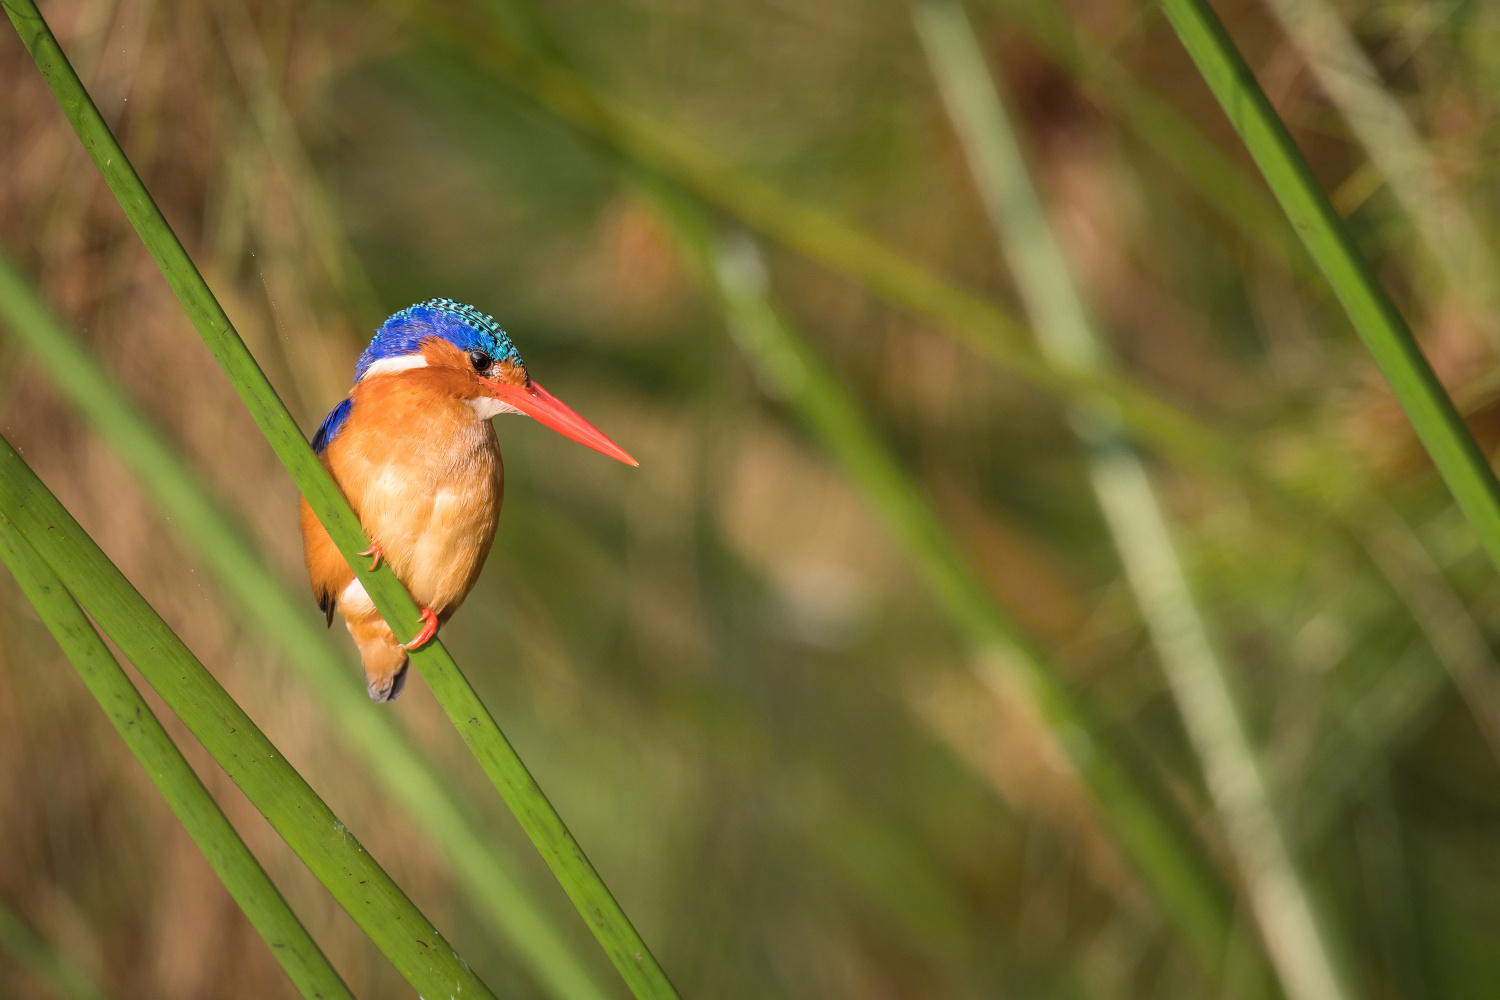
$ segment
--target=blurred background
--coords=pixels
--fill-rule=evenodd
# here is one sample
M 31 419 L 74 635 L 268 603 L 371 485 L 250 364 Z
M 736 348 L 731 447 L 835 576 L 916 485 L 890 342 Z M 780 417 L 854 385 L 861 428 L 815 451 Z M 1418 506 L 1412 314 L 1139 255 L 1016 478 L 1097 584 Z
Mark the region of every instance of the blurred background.
M 971 0 L 966 12 L 860 0 L 397 5 L 271 0 L 50 0 L 41 8 L 141 175 L 305 432 L 348 391 L 355 357 L 387 313 L 436 295 L 476 304 L 508 329 L 534 375 L 641 460 L 630 470 L 519 418 L 496 421 L 509 479 L 498 539 L 479 585 L 443 637 L 686 998 L 1500 996 L 1500 582 L 1156 5 L 1143 0 Z M 1500 443 L 1500 332 L 1489 238 L 1500 201 L 1500 7 L 1475 0 L 1339 0 L 1307 20 L 1283 0 L 1224 0 L 1217 9 L 1485 447 Z M 294 997 L 294 990 L 8 577 L 0 573 L 1 997 L 59 996 L 24 957 L 45 948 L 112 997 Z M 9 25 L 0 34 L 0 247 L 245 529 L 311 619 L 291 484 L 135 237 Z M 498 995 L 556 996 L 465 890 L 465 875 L 379 783 L 272 633 L 252 625 L 116 454 L 54 387 L 53 375 L 0 323 L 0 430 Z M 1038 706 L 1036 676 L 1054 679 L 1176 824 L 1221 894 L 1233 941 L 1206 960 L 1077 771 L 1076 733 Z M 391 714 L 516 872 L 609 998 L 625 990 L 417 677 Z M 147 688 L 170 730 L 357 996 L 408 997 L 413 993 Z M 1105 367 L 1190 419 L 1128 449 L 1058 382 L 1034 377 L 1049 303 L 1082 304 Z M 1297 951 L 1335 971 L 1335 993 L 1286 987 Z M 962 121 L 965 93 L 989 94 L 986 67 L 1008 111 Z M 1047 260 L 1049 228 L 1066 268 L 1040 281 L 1017 260 Z M 1032 171 L 984 176 L 1009 140 Z M 338 628 L 328 637 L 356 684 L 354 648 Z M 1238 800 L 1212 775 L 1259 774 Z

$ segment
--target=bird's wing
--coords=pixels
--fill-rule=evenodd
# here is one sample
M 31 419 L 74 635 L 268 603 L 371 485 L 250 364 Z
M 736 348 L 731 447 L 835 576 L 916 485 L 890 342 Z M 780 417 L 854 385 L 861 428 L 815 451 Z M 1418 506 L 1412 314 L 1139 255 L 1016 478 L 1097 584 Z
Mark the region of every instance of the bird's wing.
M 300 516 L 305 559 L 312 591 L 330 627 L 336 607 L 338 597 L 354 578 L 354 574 L 304 498 L 301 502 Z
M 321 455 L 346 422 L 352 409 L 353 401 L 347 397 L 334 407 L 324 419 L 312 438 L 311 444 L 315 453 Z

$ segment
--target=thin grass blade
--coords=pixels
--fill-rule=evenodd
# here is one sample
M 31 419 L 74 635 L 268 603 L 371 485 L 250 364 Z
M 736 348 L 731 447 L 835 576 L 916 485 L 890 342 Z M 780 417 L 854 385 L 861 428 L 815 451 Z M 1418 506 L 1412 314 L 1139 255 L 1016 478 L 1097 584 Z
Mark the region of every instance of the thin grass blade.
M 1247 64 L 1206 0 L 1160 0 L 1166 16 L 1332 288 L 1493 563 L 1500 567 L 1500 485 L 1401 315 L 1376 278 Z
M 218 806 L 56 574 L 4 516 L 0 514 L 0 557 L 132 753 L 136 756 L 214 870 L 304 997 L 354 1000 L 351 993 Z
M 491 997 L 490 991 L 157 614 L 4 439 L 0 437 L 0 512 L 48 565 L 71 594 L 113 640 L 295 852 L 411 985 L 424 995 L 441 996 L 464 992 L 476 997 Z
M 4 0 L 5 9 L 81 140 L 201 336 L 241 396 L 253 418 L 384 617 L 398 636 L 415 636 L 421 627 L 416 605 L 387 564 L 371 570 L 358 554 L 370 544 L 349 504 L 325 470 L 145 188 L 44 21 L 32 0 Z M 411 655 L 444 710 L 637 997 L 673 998 L 677 995 L 657 961 L 441 641 L 433 640 Z
M 370 701 L 355 667 L 347 662 L 308 612 L 306 598 L 277 577 L 182 459 L 39 298 L 12 264 L 0 253 L 0 315 L 61 392 L 144 485 L 173 526 L 198 552 L 255 633 L 275 641 L 283 657 L 314 687 L 344 740 L 360 755 L 372 775 L 447 855 L 457 884 L 489 927 L 512 946 L 557 1000 L 602 1000 L 607 995 L 574 945 L 563 935 L 496 838 L 484 836 L 468 812 L 448 790 L 450 784 L 418 750 L 391 713 L 380 711 Z
M 1097 407 L 1079 407 L 1072 422 L 1088 445 L 1095 492 L 1210 790 L 1263 937 L 1284 989 L 1293 1000 L 1340 1000 L 1347 995 L 1336 974 L 1328 942 L 1316 919 L 1309 891 L 1292 862 L 1257 759 L 1220 660 L 1189 584 L 1150 476 L 1111 413 Z M 915 23 L 943 99 L 966 151 L 970 167 L 1045 353 L 1064 365 L 1096 370 L 1106 364 L 1106 350 L 1063 256 L 1037 190 L 1003 91 L 989 70 L 959 0 L 923 0 L 912 7 Z

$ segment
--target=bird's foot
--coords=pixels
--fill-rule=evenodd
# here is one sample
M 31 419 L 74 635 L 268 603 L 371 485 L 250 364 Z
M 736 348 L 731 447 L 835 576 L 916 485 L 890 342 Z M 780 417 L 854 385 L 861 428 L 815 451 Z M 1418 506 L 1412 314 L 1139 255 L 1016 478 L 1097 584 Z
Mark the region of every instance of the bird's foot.
M 423 608 L 420 613 L 424 625 L 420 632 L 410 641 L 402 644 L 403 648 L 409 651 L 420 648 L 432 639 L 435 635 L 439 626 L 436 614 L 429 608 Z
M 368 549 L 358 553 L 358 555 L 372 557 L 372 561 L 369 567 L 369 571 L 374 571 L 379 565 L 383 557 L 383 550 L 379 543 L 373 543 Z

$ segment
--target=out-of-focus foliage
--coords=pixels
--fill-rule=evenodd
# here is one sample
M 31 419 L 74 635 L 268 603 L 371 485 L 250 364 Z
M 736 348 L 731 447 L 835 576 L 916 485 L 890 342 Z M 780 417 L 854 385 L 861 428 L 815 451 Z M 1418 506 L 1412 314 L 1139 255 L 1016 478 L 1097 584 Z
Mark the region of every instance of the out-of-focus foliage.
M 737 350 L 691 256 L 598 139 L 578 134 L 390 9 L 216 0 L 59 0 L 43 9 L 148 185 L 306 430 L 346 391 L 355 355 L 385 313 L 434 294 L 470 301 L 501 318 L 539 378 L 642 460 L 627 470 L 520 419 L 499 421 L 510 481 L 497 545 L 483 579 L 444 637 L 686 997 L 1221 996 L 1138 883 L 1056 745 L 1018 692 L 979 684 L 960 635 L 880 522 Z M 1206 197 L 1173 151 L 1123 110 L 1138 93 L 1162 94 L 1242 171 L 1250 165 L 1155 7 L 1128 1 L 996 2 L 970 7 L 993 70 L 1007 81 L 1061 246 L 1123 371 L 1222 429 L 1313 504 L 1290 510 L 1227 482 L 1160 463 L 1152 470 L 1296 857 L 1359 996 L 1470 997 L 1500 992 L 1500 769 L 1476 719 L 1492 712 L 1500 585 L 1327 292 L 1301 261 Z M 1169 791 L 1231 883 L 1234 868 L 1060 405 L 978 359 L 933 321 L 893 310 L 836 273 L 769 246 L 770 293 L 866 409 L 1001 602 Z M 628 103 L 1019 315 L 1019 304 L 903 4 L 547 4 L 537 11 L 573 66 Z M 0 899 L 113 996 L 292 996 L 274 963 L 8 580 L 0 598 Z M 126 225 L 15 38 L 0 32 L 0 238 L 131 395 L 187 452 L 289 580 L 300 573 L 294 491 Z M 443 859 L 334 739 L 318 699 L 238 617 L 152 503 L 9 338 L 0 339 L 0 429 L 495 991 L 543 995 L 455 890 Z M 1219 11 L 1488 449 L 1499 439 L 1487 322 L 1436 265 L 1270 13 L 1238 2 Z M 1488 5 L 1381 1 L 1337 8 L 1483 233 L 1492 230 L 1500 15 Z M 147 690 L 148 698 L 357 996 L 409 996 L 396 975 Z M 420 683 L 391 709 L 413 728 L 589 952 L 584 931 Z M 0 955 L 0 993 L 44 995 L 23 965 Z

